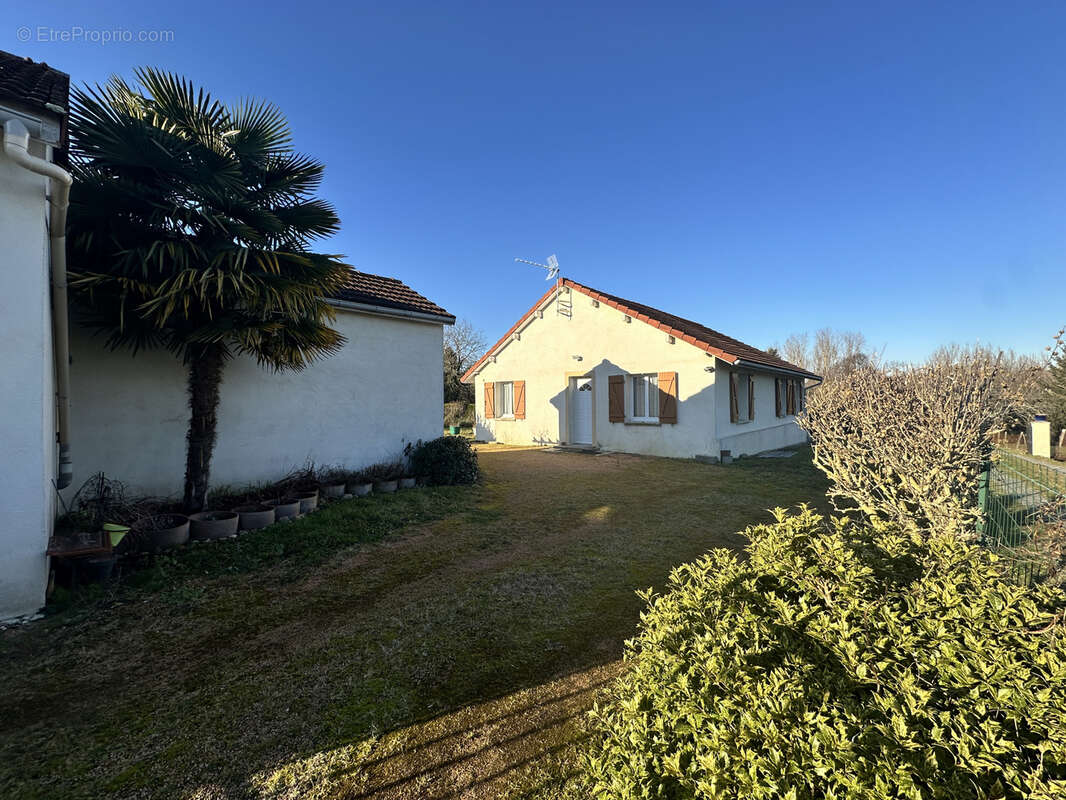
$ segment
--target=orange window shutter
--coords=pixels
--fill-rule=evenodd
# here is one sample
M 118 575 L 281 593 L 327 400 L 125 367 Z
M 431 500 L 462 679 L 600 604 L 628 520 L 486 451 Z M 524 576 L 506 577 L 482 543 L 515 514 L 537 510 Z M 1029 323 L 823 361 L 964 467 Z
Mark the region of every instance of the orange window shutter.
M 755 382 L 753 376 L 749 375 L 748 378 L 748 420 L 755 420 Z
M 515 419 L 526 419 L 525 381 L 514 381 L 513 385 L 514 389 L 514 415 Z
M 609 422 L 613 423 L 625 421 L 625 377 L 621 375 L 609 375 L 608 382 Z
M 495 394 L 494 389 L 496 385 L 492 382 L 486 382 L 484 385 L 484 417 L 487 419 L 492 419 L 495 417 L 494 404 Z
M 676 372 L 659 372 L 658 377 L 659 407 L 658 417 L 661 424 L 676 424 L 678 417 L 678 389 Z
M 730 394 L 729 398 L 730 406 L 730 421 L 736 424 L 739 420 L 738 392 L 737 383 L 737 372 L 729 372 L 729 390 Z

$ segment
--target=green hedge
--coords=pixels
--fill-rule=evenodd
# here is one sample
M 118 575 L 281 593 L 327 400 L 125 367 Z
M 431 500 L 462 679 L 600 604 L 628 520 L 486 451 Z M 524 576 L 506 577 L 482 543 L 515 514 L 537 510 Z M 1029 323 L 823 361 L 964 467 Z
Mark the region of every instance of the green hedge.
M 476 453 L 467 439 L 459 436 L 443 436 L 428 442 L 418 442 L 411 450 L 409 456 L 410 471 L 415 475 L 426 479 L 429 484 L 436 485 L 473 484 L 480 474 Z
M 648 603 L 636 638 L 627 643 L 627 669 L 592 715 L 594 744 L 587 764 L 596 795 L 603 798 L 721 798 L 753 800 L 1066 798 L 1066 594 L 1045 586 L 1027 589 L 1001 581 L 990 553 L 942 536 L 928 541 L 836 520 L 829 525 L 806 508 L 793 517 L 777 510 L 777 523 L 748 529 L 747 560 L 721 549 L 674 571 L 664 595 L 645 594 Z

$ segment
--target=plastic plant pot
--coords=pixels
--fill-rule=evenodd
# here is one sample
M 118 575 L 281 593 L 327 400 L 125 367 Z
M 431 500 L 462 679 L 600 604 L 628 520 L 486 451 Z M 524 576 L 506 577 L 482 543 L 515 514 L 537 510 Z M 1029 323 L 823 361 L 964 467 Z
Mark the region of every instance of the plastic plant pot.
M 373 489 L 373 484 L 369 482 L 366 483 L 352 484 L 348 487 L 350 492 L 356 497 L 363 497 L 369 495 Z
M 373 488 L 374 493 L 393 493 L 397 491 L 398 485 L 398 480 L 384 480 L 375 482 L 374 481 Z
M 102 527 L 103 531 L 108 534 L 110 540 L 110 544 L 112 548 L 116 547 L 130 531 L 130 527 L 114 523 L 104 523 Z
M 144 535 L 149 551 L 160 552 L 182 546 L 189 541 L 190 521 L 188 517 L 180 514 L 162 514 L 146 518 L 137 523 L 135 528 Z
M 323 497 L 333 499 L 341 498 L 345 493 L 346 486 L 343 482 L 338 484 L 326 485 L 322 486 L 321 490 Z
M 417 483 L 415 477 L 404 477 L 399 480 L 399 489 L 408 489 L 415 488 Z

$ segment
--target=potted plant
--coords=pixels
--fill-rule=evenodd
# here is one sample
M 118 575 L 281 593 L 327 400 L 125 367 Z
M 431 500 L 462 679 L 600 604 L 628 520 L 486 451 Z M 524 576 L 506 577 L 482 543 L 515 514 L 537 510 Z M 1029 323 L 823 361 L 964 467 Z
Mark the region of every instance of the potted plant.
M 234 508 L 233 512 L 239 516 L 239 528 L 244 531 L 261 529 L 275 522 L 275 508 L 262 503 L 248 503 Z
M 190 538 L 194 540 L 212 540 L 236 536 L 240 522 L 240 516 L 238 512 L 232 511 L 206 511 L 190 515 Z
M 280 521 L 295 518 L 300 515 L 301 500 L 293 495 L 285 495 L 277 498 L 266 500 L 264 505 L 272 508 L 274 512 L 276 521 Z
M 366 470 L 361 470 L 352 473 L 347 482 L 347 490 L 356 497 L 362 497 L 370 494 L 373 488 L 373 481 L 368 475 Z
M 299 503 L 299 512 L 301 515 L 313 512 L 317 508 L 317 504 L 319 495 L 318 488 L 311 491 L 298 491 L 295 496 Z
M 458 435 L 460 430 L 460 425 L 464 410 L 464 404 L 460 402 L 445 403 L 444 419 L 445 427 L 451 435 Z
M 159 552 L 183 545 L 189 541 L 190 525 L 190 518 L 184 515 L 175 513 L 158 513 L 140 519 L 133 527 L 145 544 L 145 548 L 151 552 Z
M 373 484 L 374 493 L 391 493 L 397 491 L 399 479 L 403 476 L 403 465 L 401 461 L 384 462 L 373 465 L 365 470 L 366 476 Z
M 349 471 L 337 466 L 332 466 L 319 470 L 319 483 L 322 496 L 331 499 L 337 499 L 342 497 L 345 493 L 349 475 Z

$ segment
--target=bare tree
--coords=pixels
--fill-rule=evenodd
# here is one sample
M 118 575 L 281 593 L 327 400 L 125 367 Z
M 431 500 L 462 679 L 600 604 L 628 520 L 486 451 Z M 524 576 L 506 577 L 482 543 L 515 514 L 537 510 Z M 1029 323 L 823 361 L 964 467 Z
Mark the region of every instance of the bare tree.
M 857 331 L 838 331 L 828 328 L 822 328 L 814 334 L 812 346 L 810 334 L 800 333 L 790 335 L 780 349 L 783 359 L 831 380 L 840 374 L 845 374 L 853 370 L 874 364 L 876 360 L 862 333 Z
M 444 393 L 446 402 L 461 402 L 468 403 L 473 401 L 473 390 L 460 382 L 461 377 L 485 350 L 487 346 L 484 335 L 469 320 L 458 320 L 454 326 L 445 328 L 443 341 L 444 357 Z
M 477 360 L 488 347 L 483 333 L 468 320 L 463 319 L 457 321 L 453 326 L 445 327 L 443 341 L 445 350 L 450 350 L 455 360 L 455 367 L 458 371 L 460 376 Z

